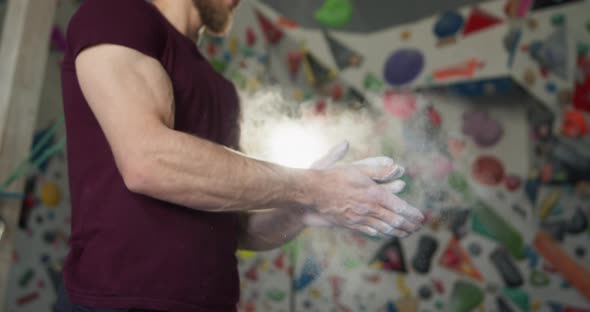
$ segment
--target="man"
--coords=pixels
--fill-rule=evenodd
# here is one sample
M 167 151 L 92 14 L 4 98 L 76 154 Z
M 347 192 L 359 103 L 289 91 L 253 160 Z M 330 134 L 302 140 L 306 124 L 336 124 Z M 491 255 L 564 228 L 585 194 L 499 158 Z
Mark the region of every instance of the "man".
M 68 48 L 63 64 L 62 78 L 67 134 L 72 217 L 71 249 L 64 267 L 65 291 L 60 295 L 58 311 L 235 311 L 239 290 L 235 252 L 237 248 L 264 250 L 279 246 L 301 232 L 305 214 L 370 234 L 406 236 L 420 227 L 421 213 L 378 184 L 399 176 L 401 169 L 389 160 L 376 165 L 359 164 L 325 169 L 302 170 L 286 168 L 239 154 L 239 99 L 232 84 L 216 73 L 197 50 L 195 43 L 202 28 L 221 36 L 228 31 L 238 0 L 156 0 L 151 3 L 144 0 L 86 0 L 71 21 L 67 34 Z M 318 163 L 317 167 L 327 168 L 344 153 L 346 146 L 341 146 Z

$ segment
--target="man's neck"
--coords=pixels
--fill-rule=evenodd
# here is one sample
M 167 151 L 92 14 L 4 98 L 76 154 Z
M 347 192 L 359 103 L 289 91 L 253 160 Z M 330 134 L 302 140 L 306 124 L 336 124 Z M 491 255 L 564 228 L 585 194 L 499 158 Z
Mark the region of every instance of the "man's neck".
M 202 27 L 202 22 L 198 10 L 193 3 L 193 0 L 154 0 L 153 3 L 162 14 L 179 32 L 196 42 L 198 39 L 200 31 L 199 31 Z

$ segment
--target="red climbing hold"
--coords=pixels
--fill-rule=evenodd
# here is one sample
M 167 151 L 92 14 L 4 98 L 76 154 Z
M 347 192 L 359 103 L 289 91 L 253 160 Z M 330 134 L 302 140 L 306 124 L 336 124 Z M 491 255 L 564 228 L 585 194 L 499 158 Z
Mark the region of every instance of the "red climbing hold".
M 496 157 L 492 156 L 480 156 L 475 161 L 472 166 L 472 174 L 475 179 L 480 183 L 484 185 L 493 186 L 497 185 L 503 180 L 505 172 L 502 164 Z
M 472 34 L 500 24 L 502 21 L 501 19 L 490 14 L 484 11 L 477 7 L 474 7 L 471 12 L 464 28 L 463 29 L 463 35 L 467 36 Z
M 257 41 L 257 37 L 255 32 L 252 28 L 248 27 L 246 31 L 246 42 L 248 46 L 248 47 L 252 47 L 256 42 Z
M 564 113 L 562 125 L 562 131 L 565 136 L 570 137 L 581 137 L 587 135 L 589 132 L 588 122 L 587 124 L 586 118 L 583 112 L 574 110 L 569 110 Z
M 283 34 L 282 30 L 272 23 L 267 17 L 260 13 L 261 12 L 256 11 L 256 14 L 258 18 L 261 27 L 268 42 L 272 44 L 276 44 L 277 43 L 282 39 L 283 35 Z

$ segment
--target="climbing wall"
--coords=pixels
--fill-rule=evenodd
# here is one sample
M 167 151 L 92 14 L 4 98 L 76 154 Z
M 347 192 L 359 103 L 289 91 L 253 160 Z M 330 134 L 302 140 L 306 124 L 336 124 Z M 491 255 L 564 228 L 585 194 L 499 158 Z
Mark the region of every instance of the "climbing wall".
M 233 32 L 226 39 L 206 38 L 199 45 L 216 69 L 235 83 L 244 99 L 278 88 L 302 121 L 328 121 L 344 111 L 370 116 L 370 136 L 364 149 L 357 147 L 357 155 L 386 154 L 405 164 L 407 188 L 401 196 L 424 211 L 428 217 L 423 230 L 406 239 L 376 238 L 341 229 L 315 228 L 306 230 L 296 241 L 269 253 L 238 252 L 241 292 L 239 311 L 590 311 L 589 213 L 588 86 L 590 33 L 587 1 L 495 0 L 468 6 L 460 6 L 406 23 L 400 23 L 363 33 L 350 31 L 346 26 L 357 18 L 355 7 L 363 4 L 349 0 L 327 0 L 315 11 L 303 12 L 323 27 L 301 27 L 295 20 L 260 1 L 242 1 Z M 29 177 L 22 228 L 18 234 L 7 311 L 51 311 L 61 264 L 67 250 L 69 212 L 65 161 L 58 151 Z M 59 120 L 58 108 L 42 105 L 39 139 Z M 65 24 L 60 22 L 53 32 L 53 72 L 57 72 Z M 58 13 L 65 22 L 77 3 L 64 1 L 70 9 Z M 59 90 L 55 76 L 49 76 L 47 90 Z M 56 132 L 45 150 L 59 143 L 62 133 Z M 59 103 L 54 92 L 43 97 Z

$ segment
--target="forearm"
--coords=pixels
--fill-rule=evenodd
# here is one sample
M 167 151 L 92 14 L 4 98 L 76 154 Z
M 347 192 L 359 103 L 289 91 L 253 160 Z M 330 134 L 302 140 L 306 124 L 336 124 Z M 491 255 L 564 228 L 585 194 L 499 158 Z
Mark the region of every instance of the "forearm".
M 253 210 L 262 207 L 275 207 L 279 209 L 290 207 L 300 207 L 307 204 L 303 193 L 311 172 L 283 167 L 251 158 L 217 144 L 181 132 L 165 129 L 151 132 L 145 144 L 137 144 L 135 161 L 127 169 L 126 182 L 130 190 L 145 195 L 199 210 L 220 212 Z
M 239 248 L 244 250 L 263 251 L 277 248 L 294 239 L 305 227 L 302 221 L 303 214 L 303 210 L 299 209 L 271 209 L 267 210 L 249 212 L 242 215 L 240 225 Z

